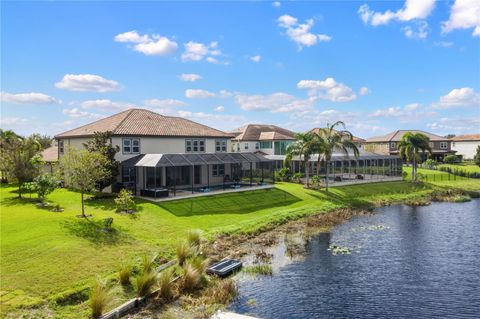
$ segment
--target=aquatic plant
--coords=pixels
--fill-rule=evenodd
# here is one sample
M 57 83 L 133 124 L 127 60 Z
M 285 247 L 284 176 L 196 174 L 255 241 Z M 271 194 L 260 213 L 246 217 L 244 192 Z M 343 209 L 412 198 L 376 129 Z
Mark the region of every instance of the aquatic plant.
M 333 255 L 337 255 L 339 254 L 343 255 L 347 255 L 351 253 L 351 251 L 348 247 L 344 247 L 335 245 L 330 245 L 328 249 L 328 250 L 332 252 Z
M 264 264 L 262 265 L 256 265 L 245 267 L 244 270 L 246 273 L 254 275 L 272 275 L 273 273 L 273 269 L 271 265 Z

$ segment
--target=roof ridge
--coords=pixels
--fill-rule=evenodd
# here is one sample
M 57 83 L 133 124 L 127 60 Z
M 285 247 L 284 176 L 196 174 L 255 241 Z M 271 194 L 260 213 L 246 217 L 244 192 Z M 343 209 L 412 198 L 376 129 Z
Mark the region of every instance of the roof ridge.
M 127 110 L 125 110 L 129 113 L 118 123 L 113 131 L 114 134 L 115 132 L 125 121 L 132 113 L 134 110 L 138 110 L 136 108 L 132 108 Z

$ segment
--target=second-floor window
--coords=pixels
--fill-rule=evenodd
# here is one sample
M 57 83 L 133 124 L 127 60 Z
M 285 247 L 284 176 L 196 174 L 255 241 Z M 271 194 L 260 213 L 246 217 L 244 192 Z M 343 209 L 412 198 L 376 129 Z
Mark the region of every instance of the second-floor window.
M 226 152 L 227 150 L 227 141 L 225 140 L 216 140 L 215 142 L 216 148 L 216 152 Z
M 264 142 L 260 142 L 260 148 L 263 149 L 271 149 L 272 147 L 272 142 L 270 141 L 262 141 Z
M 249 147 L 248 143 L 244 143 L 244 149 L 247 150 L 249 149 Z
M 124 138 L 122 141 L 122 150 L 123 154 L 139 154 L 140 152 L 140 139 L 136 138 Z
M 257 142 L 255 145 L 255 149 L 257 150 L 260 149 L 260 143 Z
M 447 149 L 448 147 L 448 142 L 440 142 L 440 149 Z
M 396 143 L 395 142 L 391 142 L 390 144 L 390 148 L 393 149 L 397 148 L 396 147 Z
M 59 152 L 60 154 L 64 154 L 64 142 L 63 140 L 59 140 L 58 143 Z
M 205 140 L 203 139 L 189 139 L 185 140 L 185 150 L 187 153 L 194 152 L 205 152 Z

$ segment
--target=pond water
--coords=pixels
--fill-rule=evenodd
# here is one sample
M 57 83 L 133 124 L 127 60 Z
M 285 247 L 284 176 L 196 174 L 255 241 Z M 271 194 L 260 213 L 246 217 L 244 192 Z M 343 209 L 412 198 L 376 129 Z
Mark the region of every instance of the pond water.
M 374 215 L 367 217 L 357 217 L 333 229 L 331 233 L 324 233 L 311 238 L 306 244 L 305 256 L 302 260 L 294 261 L 276 270 L 273 276 L 258 276 L 254 279 L 239 280 L 239 298 L 229 307 L 232 311 L 264 318 L 448 318 L 480 318 L 480 199 L 465 203 L 436 203 L 425 207 L 393 206 L 377 209 Z M 350 254 L 336 253 L 328 248 L 332 245 L 349 248 Z

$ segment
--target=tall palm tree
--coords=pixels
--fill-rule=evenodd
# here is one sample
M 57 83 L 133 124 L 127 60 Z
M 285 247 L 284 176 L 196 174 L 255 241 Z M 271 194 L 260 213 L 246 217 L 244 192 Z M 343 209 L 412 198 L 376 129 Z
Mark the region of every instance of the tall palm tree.
M 290 163 L 294 156 L 299 156 L 305 168 L 306 184 L 308 188 L 309 184 L 309 168 L 308 164 L 314 149 L 314 137 L 312 133 L 299 133 L 295 135 L 296 141 L 287 146 L 286 151 L 286 155 L 285 162 Z
M 432 151 L 428 141 L 430 141 L 429 137 L 421 133 L 416 133 L 408 132 L 403 135 L 402 139 L 399 143 L 399 151 L 402 156 L 406 158 L 406 160 L 412 163 L 412 182 L 416 182 L 417 166 L 417 162 L 421 160 L 420 155 L 420 151 L 424 154 L 427 150 L 430 154 Z
M 316 148 L 323 151 L 324 159 L 326 167 L 326 176 L 325 181 L 326 187 L 326 191 L 328 191 L 329 169 L 329 165 L 333 155 L 334 151 L 339 150 L 347 156 L 349 155 L 349 150 L 353 151 L 355 157 L 358 157 L 359 151 L 357 147 L 353 141 L 353 137 L 352 133 L 345 129 L 345 125 L 342 121 L 338 121 L 331 125 L 327 124 L 327 127 L 320 129 L 318 133 L 316 133 L 314 137 Z M 335 129 L 340 126 L 344 129 L 340 130 Z

